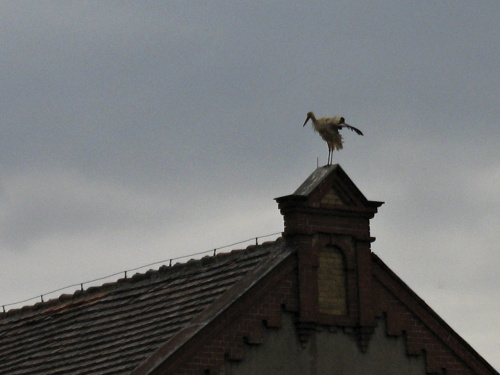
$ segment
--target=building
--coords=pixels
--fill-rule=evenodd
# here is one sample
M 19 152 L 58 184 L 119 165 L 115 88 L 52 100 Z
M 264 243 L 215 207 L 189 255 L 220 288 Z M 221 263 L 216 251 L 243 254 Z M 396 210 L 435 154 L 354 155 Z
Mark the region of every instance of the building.
M 318 374 L 412 374 L 499 374 L 370 250 L 371 238 L 369 223 L 383 202 L 368 201 L 339 165 L 318 168 L 293 194 L 276 199 L 284 219 L 283 237 L 271 242 L 159 269 L 45 302 L 0 314 L 0 374 L 18 375 L 29 374 L 130 374 L 135 375 L 158 374 Z

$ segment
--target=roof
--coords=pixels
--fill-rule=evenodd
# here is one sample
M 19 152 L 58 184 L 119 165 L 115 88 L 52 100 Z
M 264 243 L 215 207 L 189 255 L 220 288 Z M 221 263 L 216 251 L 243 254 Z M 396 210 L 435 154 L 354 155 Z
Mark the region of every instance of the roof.
M 37 374 L 137 374 L 195 373 L 218 372 L 225 360 L 243 360 L 243 345 L 260 345 L 263 341 L 263 329 L 280 328 L 282 313 L 292 313 L 296 320 L 297 336 L 303 346 L 319 326 L 343 327 L 355 333 L 360 349 L 364 352 L 369 348 L 371 336 L 381 317 L 386 320 L 388 336 L 404 336 L 407 355 L 425 355 L 428 373 L 441 373 L 446 370 L 458 374 L 499 374 L 456 333 L 370 250 L 369 221 L 383 202 L 368 201 L 341 168 L 335 165 L 318 168 L 293 195 L 276 198 L 284 218 L 284 237 L 264 244 L 159 269 L 48 301 L 0 314 L 0 374 L 18 375 Z M 327 307 L 339 301 L 335 286 L 343 286 L 341 301 L 348 308 L 341 314 Z M 334 281 L 330 276 L 335 274 L 341 278 Z
M 190 336 L 226 307 L 227 302 L 243 293 L 291 252 L 280 238 L 274 242 L 248 247 L 245 251 L 239 250 L 168 267 L 164 266 L 158 270 L 136 275 L 129 279 L 124 279 L 70 295 L 64 295 L 57 299 L 0 314 L 0 373 L 13 375 L 30 374 L 127 374 L 148 358 L 167 342 L 175 340 L 176 335 Z M 223 298 L 228 292 L 232 298 Z M 196 327 L 191 324 L 196 319 Z
M 320 166 L 297 188 L 293 194 L 275 198 L 278 203 L 292 202 L 294 206 L 299 202 L 303 202 L 309 206 L 306 201 L 316 201 L 320 198 L 324 197 L 326 193 L 331 192 L 336 199 L 336 202 L 330 202 L 336 204 L 336 208 L 351 211 L 364 210 L 376 213 L 378 208 L 385 202 L 374 201 L 368 200 L 344 171 L 339 164 Z
M 333 165 L 327 165 L 322 167 L 318 167 L 296 190 L 292 195 L 302 196 L 306 196 L 310 195 L 312 191 L 318 187 L 318 186 L 329 173 L 334 170 L 341 167 L 337 164 Z

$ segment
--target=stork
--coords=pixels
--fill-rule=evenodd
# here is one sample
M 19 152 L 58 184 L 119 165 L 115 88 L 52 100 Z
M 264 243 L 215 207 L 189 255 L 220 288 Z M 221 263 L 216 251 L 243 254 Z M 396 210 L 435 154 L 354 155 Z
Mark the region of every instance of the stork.
M 316 118 L 313 112 L 308 112 L 303 127 L 306 125 L 309 120 L 312 120 L 314 130 L 318 132 L 324 141 L 327 142 L 329 152 L 328 157 L 328 165 L 332 165 L 333 151 L 343 149 L 343 140 L 342 136 L 339 132 L 340 129 L 347 128 L 362 136 L 364 134 L 358 129 L 345 123 L 344 117 L 340 116 Z

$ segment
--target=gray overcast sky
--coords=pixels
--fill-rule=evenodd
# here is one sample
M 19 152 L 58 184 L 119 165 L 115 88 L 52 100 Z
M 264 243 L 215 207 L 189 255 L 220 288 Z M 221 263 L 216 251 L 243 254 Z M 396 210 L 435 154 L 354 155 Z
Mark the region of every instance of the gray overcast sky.
M 327 146 L 309 127 L 301 128 L 307 112 L 312 110 L 319 116 L 341 115 L 365 133 L 364 138 L 344 130 L 345 148 L 334 157 L 368 199 L 386 201 L 372 222 L 372 235 L 378 238 L 371 248 L 418 294 L 496 368 L 500 369 L 500 147 L 500 26 L 500 1 L 464 2 L 446 1 L 393 2 L 329 1 L 305 4 L 287 1 L 133 2 L 1 1 L 0 24 L 0 257 L 0 305 L 8 304 L 62 287 L 168 258 L 194 253 L 284 229 L 274 198 L 292 193 L 317 166 L 326 163 Z

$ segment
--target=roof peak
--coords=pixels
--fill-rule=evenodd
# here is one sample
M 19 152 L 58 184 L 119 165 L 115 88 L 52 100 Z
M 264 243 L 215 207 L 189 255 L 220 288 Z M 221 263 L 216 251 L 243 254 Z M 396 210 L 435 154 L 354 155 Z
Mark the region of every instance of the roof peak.
M 334 171 L 338 169 L 342 169 L 339 164 L 334 164 L 330 165 L 326 165 L 321 167 L 316 168 L 314 172 L 297 188 L 293 195 L 301 195 L 306 196 L 310 194 L 322 181 L 325 177 Z
M 321 205 L 320 199 L 330 200 L 330 206 L 347 211 L 354 210 L 365 210 L 375 213 L 384 202 L 372 201 L 368 200 L 339 164 L 334 164 L 316 168 L 310 176 L 297 188 L 293 194 L 276 198 L 275 199 L 279 204 L 287 202 L 293 205 L 304 205 L 316 206 Z M 329 193 L 332 197 L 326 197 Z

